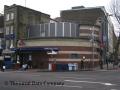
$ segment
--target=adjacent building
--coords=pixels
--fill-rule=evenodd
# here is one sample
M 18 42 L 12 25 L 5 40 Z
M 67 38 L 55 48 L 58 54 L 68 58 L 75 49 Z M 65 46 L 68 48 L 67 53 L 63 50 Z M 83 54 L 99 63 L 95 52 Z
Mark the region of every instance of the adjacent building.
M 4 18 L 3 14 L 0 14 L 0 49 L 4 48 L 3 47 L 3 42 L 2 44 L 4 36 L 3 30 L 4 32 Z
M 4 18 L 3 14 L 0 14 L 0 66 L 3 60 L 2 52 L 4 47 L 4 42 L 3 44 L 4 40 L 4 32 L 3 34 L 4 26 Z
M 50 21 L 50 15 L 42 13 L 43 12 L 36 11 L 29 8 L 17 5 L 13 4 L 15 5 L 10 6 L 6 6 L 5 4 L 4 11 L 4 17 L 5 15 L 4 19 L 5 31 L 6 44 L 6 48 L 11 48 L 16 47 L 17 41 L 19 41 L 19 40 L 27 38 L 28 34 L 27 36 L 27 31 L 30 25 L 34 25 L 42 23 L 46 23 Z
M 5 46 L 6 46 L 3 52 L 4 55 L 5 53 L 5 60 L 7 61 L 16 60 L 16 57 L 17 59 L 15 52 L 16 54 L 15 50 L 17 49 L 17 45 L 21 44 L 23 39 L 27 39 L 28 37 L 28 33 L 27 33 L 28 31 L 26 30 L 29 30 L 29 26 L 31 25 L 35 25 L 43 23 L 48 23 L 50 20 L 50 15 L 46 14 L 43 13 L 29 8 L 14 4 L 10 6 L 5 5 L 4 8 L 4 32 L 5 42 Z

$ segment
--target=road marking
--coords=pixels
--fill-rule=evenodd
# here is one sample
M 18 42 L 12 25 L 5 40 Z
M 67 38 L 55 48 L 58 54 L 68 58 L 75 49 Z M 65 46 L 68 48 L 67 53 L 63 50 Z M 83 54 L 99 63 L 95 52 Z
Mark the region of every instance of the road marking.
M 65 87 L 76 88 L 83 88 L 80 86 L 74 86 L 66 85 L 62 85 L 63 86 L 61 87 Z M 60 87 L 61 85 L 55 85 Z
M 74 87 L 79 88 L 83 88 L 80 86 L 75 86 L 64 85 L 62 86 L 67 87 L 76 88 Z
M 71 77 L 59 77 L 62 78 L 66 78 L 77 79 L 92 79 L 93 81 L 93 78 L 83 78 Z
M 77 83 L 81 82 L 88 83 L 93 83 L 97 84 L 108 85 L 106 86 L 110 85 L 108 86 L 113 85 L 114 85 L 116 84 L 107 83 L 99 82 L 87 81 L 82 81 L 70 80 L 65 80 L 63 81 L 69 82 L 73 82 Z
M 116 89 L 109 89 L 112 90 L 118 90 Z

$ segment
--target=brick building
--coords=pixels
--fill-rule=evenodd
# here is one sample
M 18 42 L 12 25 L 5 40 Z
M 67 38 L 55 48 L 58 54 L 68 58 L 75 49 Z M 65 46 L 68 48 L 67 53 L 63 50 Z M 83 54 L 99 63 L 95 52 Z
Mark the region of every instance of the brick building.
M 114 30 L 113 25 L 111 21 L 109 16 L 110 16 L 106 11 L 104 7 L 92 7 L 88 8 L 82 7 L 74 7 L 70 10 L 65 10 L 61 11 L 61 17 L 62 21 L 69 22 L 74 22 L 80 24 L 80 35 L 81 33 L 80 37 L 87 37 L 91 32 L 89 31 L 93 30 L 94 36 L 93 34 L 94 42 L 96 45 L 97 43 L 97 47 L 95 47 L 95 51 L 97 48 L 97 52 L 98 51 L 100 56 L 99 59 L 100 60 L 104 63 L 108 63 L 107 58 L 107 53 L 108 55 L 113 52 L 113 38 Z M 98 26 L 97 31 L 94 28 L 97 25 Z M 94 27 L 92 28 L 89 27 L 89 26 Z M 93 45 L 92 47 L 94 47 Z
M 6 6 L 5 4 L 4 9 L 4 30 L 5 42 L 5 46 L 6 46 L 4 50 L 3 49 L 3 54 L 5 54 L 6 58 L 5 56 L 5 60 L 11 62 L 11 60 L 16 60 L 16 58 L 17 58 L 14 50 L 18 49 L 17 48 L 17 46 L 22 40 L 23 39 L 27 39 L 28 37 L 28 33 L 27 33 L 30 25 L 34 25 L 44 23 L 46 23 L 50 21 L 50 15 L 46 14 L 43 13 L 29 8 L 14 4 L 10 6 Z

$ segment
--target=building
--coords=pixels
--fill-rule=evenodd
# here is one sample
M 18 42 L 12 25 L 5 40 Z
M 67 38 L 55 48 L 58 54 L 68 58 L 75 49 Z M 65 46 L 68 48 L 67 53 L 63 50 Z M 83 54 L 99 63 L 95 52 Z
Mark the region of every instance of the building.
M 3 44 L 4 38 L 4 32 L 3 34 L 4 26 L 4 18 L 3 14 L 0 14 L 0 66 L 3 60 L 2 52 L 4 47 L 4 42 Z
M 27 39 L 28 37 L 28 33 L 27 33 L 30 25 L 35 25 L 43 23 L 46 23 L 50 21 L 50 15 L 46 14 L 43 13 L 29 8 L 14 4 L 10 6 L 6 6 L 5 4 L 4 9 L 4 29 L 5 29 L 4 31 L 5 35 L 4 33 L 5 39 L 5 46 L 6 46 L 3 52 L 3 54 L 7 54 L 6 58 L 7 56 L 7 60 L 9 56 L 9 60 L 6 61 L 10 61 L 12 58 L 12 60 L 16 60 L 17 57 L 16 57 L 14 53 L 15 53 L 15 49 L 17 49 L 17 45 L 21 43 L 22 39 Z
M 21 57 L 25 57 L 29 59 L 30 56 L 32 59 L 33 64 L 33 68 L 37 68 L 48 69 L 48 64 L 52 63 L 61 64 L 67 64 L 71 62 L 74 63 L 77 61 L 80 61 L 80 58 L 79 53 L 72 53 L 71 49 L 76 50 L 79 48 L 79 44 L 80 44 L 82 40 L 79 40 L 79 34 L 78 25 L 74 23 L 58 22 L 54 23 L 48 23 L 37 25 L 33 25 L 29 30 L 29 35 L 28 39 L 24 39 L 24 43 L 25 43 L 24 47 L 20 47 L 19 52 L 20 50 L 20 54 L 24 55 Z M 68 52 L 69 52 L 69 54 L 65 54 Z M 64 52 L 65 50 L 66 52 L 66 53 Z M 74 61 L 71 60 L 74 59 Z
M 99 62 L 102 61 L 103 63 L 107 63 L 109 61 L 106 61 L 107 55 L 106 57 L 107 53 L 108 53 L 112 52 L 113 44 L 113 26 L 110 21 L 109 16 L 106 12 L 104 8 L 105 7 L 94 7 L 92 8 L 76 7 L 69 10 L 65 10 L 61 11 L 61 16 L 60 21 L 57 20 L 51 23 L 45 23 L 37 25 L 31 25 L 28 31 L 28 38 L 23 40 L 24 46 L 24 47 L 19 46 L 20 55 L 21 54 L 26 56 L 21 56 L 26 58 L 32 60 L 33 64 L 33 68 L 37 68 L 48 69 L 48 65 L 51 64 L 57 64 L 57 66 L 62 65 L 66 65 L 66 64 L 74 66 L 79 69 L 81 68 L 81 60 L 85 59 L 84 60 L 84 62 L 85 68 L 90 69 L 88 68 L 93 68 L 99 65 Z
M 113 53 L 113 38 L 114 28 L 112 22 L 111 24 L 110 16 L 106 11 L 104 7 L 94 7 L 86 8 L 82 6 L 83 7 L 74 7 L 70 10 L 67 10 L 61 11 L 61 17 L 62 21 L 69 22 L 74 22 L 80 24 L 80 37 L 88 37 L 92 30 L 93 32 L 91 33 L 94 33 L 93 38 L 96 40 L 93 42 L 97 44 L 97 47 L 94 47 L 94 45 L 91 47 L 93 48 L 93 46 L 96 51 L 96 49 L 97 49 L 100 56 L 99 58 L 101 57 L 102 62 L 106 63 L 109 62 L 105 60 L 107 60 L 107 54 L 109 55 L 112 51 Z M 96 33 L 96 29 L 93 27 L 95 27 L 98 26 L 97 29 L 98 29 Z M 88 41 L 89 43 L 89 39 L 90 39 L 89 37 Z M 92 52 L 91 54 L 93 54 Z
M 3 43 L 1 42 L 3 42 L 4 32 L 3 34 L 4 26 L 4 17 L 1 13 L 0 18 L 0 49 L 4 48 L 3 47 Z
M 61 17 L 58 19 L 54 20 L 50 19 L 50 16 L 34 10 L 32 10 L 28 8 L 17 5 L 13 5 L 11 6 L 5 6 L 5 18 L 4 22 L 5 28 L 5 37 L 6 47 L 4 52 L 2 53 L 5 53 L 9 51 L 10 55 L 9 56 L 12 56 L 12 59 L 19 61 L 21 65 L 25 63 L 31 64 L 33 69 L 34 68 L 47 69 L 52 65 L 56 64 L 56 68 L 60 70 L 67 70 L 67 68 L 77 70 L 82 68 L 81 62 L 83 61 L 84 63 L 84 68 L 88 69 L 93 68 L 97 66 L 99 66 L 99 62 L 106 63 L 108 63 L 107 58 L 107 54 L 111 53 L 113 50 L 113 26 L 110 21 L 109 16 L 106 12 L 104 8 L 105 7 L 98 7 L 86 8 L 82 6 L 83 7 L 73 7 L 73 8 L 69 10 L 65 10 L 61 11 Z M 8 61 L 8 55 L 7 57 L 7 61 Z M 10 54 L 13 53 L 15 54 Z
M 17 5 L 13 4 L 15 5 L 10 6 L 6 6 L 5 4 L 4 10 L 5 20 L 4 19 L 5 29 L 5 35 L 6 39 L 9 39 L 10 36 L 12 40 L 6 40 L 6 46 L 7 48 L 16 47 L 16 44 L 18 40 L 22 39 L 27 38 L 27 28 L 29 28 L 29 25 L 39 24 L 41 23 L 45 23 L 50 21 L 50 16 L 47 14 L 45 14 L 41 12 L 33 10 L 29 8 Z

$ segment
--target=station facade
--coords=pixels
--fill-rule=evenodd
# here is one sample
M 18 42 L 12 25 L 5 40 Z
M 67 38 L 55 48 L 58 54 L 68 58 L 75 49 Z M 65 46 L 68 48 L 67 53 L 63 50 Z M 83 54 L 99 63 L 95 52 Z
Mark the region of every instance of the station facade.
M 50 64 L 53 64 L 62 65 L 63 69 L 66 69 L 64 65 L 75 65 L 77 70 L 81 68 L 81 61 L 84 60 L 84 67 L 87 68 L 93 68 L 97 66 L 99 66 L 99 62 L 107 63 L 106 62 L 106 54 L 112 52 L 113 50 L 113 36 L 112 38 L 113 30 L 113 25 L 109 21 L 108 16 L 106 12 L 103 7 L 95 7 L 91 8 L 79 7 L 73 8 L 70 10 L 65 10 L 61 11 L 61 16 L 59 20 L 58 21 L 54 20 L 55 21 L 50 22 L 51 20 L 49 15 L 24 7 L 18 5 L 14 5 L 12 6 L 5 6 L 5 33 L 5 42 L 6 48 L 5 48 L 4 52 L 6 53 L 5 51 L 6 49 L 12 51 L 14 51 L 12 55 L 10 52 L 11 59 L 17 62 L 19 61 L 21 65 L 25 63 L 28 63 L 32 65 L 32 68 L 47 69 L 48 69 Z

